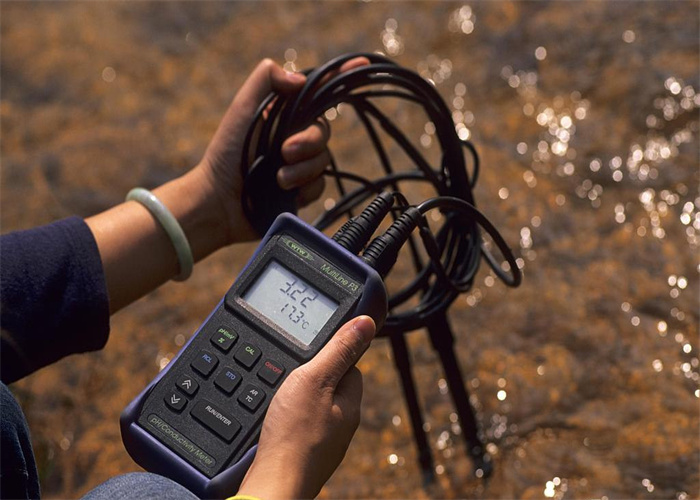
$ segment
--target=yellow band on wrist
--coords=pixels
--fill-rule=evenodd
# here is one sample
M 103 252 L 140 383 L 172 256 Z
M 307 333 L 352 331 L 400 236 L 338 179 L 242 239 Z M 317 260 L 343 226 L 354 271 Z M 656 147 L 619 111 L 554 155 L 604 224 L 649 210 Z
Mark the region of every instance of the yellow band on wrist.
M 225 499 L 228 500 L 262 500 L 257 497 L 256 497 L 249 495 L 236 495 Z

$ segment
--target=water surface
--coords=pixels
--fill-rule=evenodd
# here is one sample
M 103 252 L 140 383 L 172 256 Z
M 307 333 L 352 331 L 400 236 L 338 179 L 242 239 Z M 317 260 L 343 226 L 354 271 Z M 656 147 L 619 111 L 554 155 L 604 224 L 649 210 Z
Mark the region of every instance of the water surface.
M 321 493 L 323 498 L 697 498 L 699 489 L 698 244 L 700 221 L 698 182 L 699 2 L 662 2 L 280 3 L 1 3 L 2 232 L 29 227 L 75 213 L 87 216 L 118 203 L 135 184 L 151 187 L 179 175 L 197 162 L 235 90 L 260 58 L 268 55 L 291 69 L 313 66 L 343 52 L 380 50 L 434 82 L 452 110 L 457 133 L 474 141 L 484 160 L 476 200 L 518 253 L 525 281 L 519 290 L 507 289 L 483 269 L 473 290 L 456 301 L 449 314 L 457 337 L 456 350 L 496 466 L 489 482 L 474 478 L 438 360 L 423 331 L 408 336 L 435 464 L 436 484 L 424 486 L 417 466 L 409 423 L 387 343 L 378 340 L 360 363 L 366 382 L 362 425 L 342 466 Z M 112 318 L 112 338 L 103 352 L 71 358 L 14 385 L 31 425 L 45 497 L 77 497 L 114 474 L 138 470 L 121 445 L 117 418 L 122 408 L 166 365 L 224 293 L 254 247 L 222 251 L 201 264 L 187 284 L 169 284 Z M 364 138 L 342 113 L 333 120 L 332 147 L 341 164 L 361 169 L 376 164 Z M 417 130 L 415 140 L 431 152 L 436 146 L 422 116 L 395 110 Z M 309 219 L 336 195 L 329 189 L 315 208 L 303 213 Z

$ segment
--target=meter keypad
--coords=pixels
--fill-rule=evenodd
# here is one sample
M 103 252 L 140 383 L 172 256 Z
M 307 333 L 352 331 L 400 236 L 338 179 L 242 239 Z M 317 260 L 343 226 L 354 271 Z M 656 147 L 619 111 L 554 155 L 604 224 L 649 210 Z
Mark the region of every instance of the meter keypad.
M 198 372 L 205 377 L 208 377 L 218 364 L 218 360 L 215 355 L 205 350 L 201 350 L 200 352 L 191 364 L 192 368 L 193 368 Z
M 265 393 L 259 388 L 249 383 L 244 389 L 238 398 L 238 401 L 245 407 L 251 411 L 254 411 L 258 408 L 265 398 Z
M 241 377 L 240 373 L 226 366 L 221 371 L 214 380 L 214 384 L 226 394 L 230 396 L 241 382 Z
M 244 343 L 235 353 L 234 358 L 237 361 L 248 370 L 252 368 L 261 356 L 261 352 L 260 349 L 253 345 L 248 343 Z
M 258 384 L 250 383 L 260 379 L 272 387 L 278 386 L 286 371 L 283 364 L 271 358 L 263 358 L 265 363 L 258 363 L 263 355 L 262 349 L 249 342 L 243 342 L 231 353 L 231 347 L 239 340 L 239 335 L 228 327 L 220 326 L 208 339 L 217 349 L 229 353 L 217 355 L 205 349 L 199 351 L 190 364 L 195 371 L 194 376 L 186 372 L 177 378 L 176 387 L 190 398 L 194 397 L 192 408 L 188 412 L 196 423 L 228 443 L 232 442 L 241 431 L 243 420 L 236 420 L 235 400 L 249 412 L 256 413 L 269 395 Z M 174 412 L 181 413 L 189 400 L 177 391 L 165 397 L 166 405 Z M 209 382 L 195 375 L 200 374 L 205 379 L 211 377 Z M 213 387 L 217 390 L 213 394 L 208 387 Z M 247 373 L 258 365 L 257 371 Z M 169 400 L 174 395 L 175 401 Z

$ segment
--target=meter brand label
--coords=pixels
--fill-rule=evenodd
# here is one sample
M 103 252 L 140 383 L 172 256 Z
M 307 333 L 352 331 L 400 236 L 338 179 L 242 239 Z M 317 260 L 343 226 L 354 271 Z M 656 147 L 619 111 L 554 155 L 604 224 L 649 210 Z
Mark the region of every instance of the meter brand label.
M 283 238 L 285 245 L 293 251 L 302 257 L 308 260 L 313 260 L 313 257 L 311 253 L 307 251 L 307 250 L 297 243 L 287 238 Z
M 328 264 L 324 263 L 321 267 L 321 270 L 327 275 L 333 279 L 339 284 L 353 291 L 357 291 L 358 287 L 357 283 L 353 282 L 342 274 L 336 269 Z
M 216 460 L 187 438 L 156 415 L 152 413 L 148 419 L 148 423 L 159 432 L 161 436 L 181 450 L 191 458 L 201 463 L 206 467 L 211 468 L 216 464 Z
M 359 288 L 359 285 L 337 269 L 322 259 L 314 256 L 314 254 L 292 239 L 288 237 L 283 236 L 280 238 L 284 245 L 295 253 L 308 261 L 314 261 L 315 263 L 314 267 L 320 270 L 338 284 L 346 288 L 352 292 L 357 292 Z

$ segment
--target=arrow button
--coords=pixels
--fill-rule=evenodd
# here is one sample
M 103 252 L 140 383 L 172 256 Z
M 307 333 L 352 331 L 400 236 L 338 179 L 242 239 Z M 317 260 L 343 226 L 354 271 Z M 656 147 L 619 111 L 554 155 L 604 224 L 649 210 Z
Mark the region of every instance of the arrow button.
M 183 410 L 187 404 L 187 400 L 181 395 L 174 391 L 167 394 L 164 399 L 167 405 L 173 410 L 179 412 Z
M 199 385 L 192 375 L 184 374 L 178 378 L 177 385 L 178 389 L 190 397 L 195 395 L 198 390 Z

